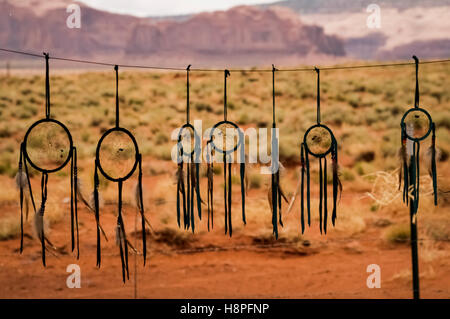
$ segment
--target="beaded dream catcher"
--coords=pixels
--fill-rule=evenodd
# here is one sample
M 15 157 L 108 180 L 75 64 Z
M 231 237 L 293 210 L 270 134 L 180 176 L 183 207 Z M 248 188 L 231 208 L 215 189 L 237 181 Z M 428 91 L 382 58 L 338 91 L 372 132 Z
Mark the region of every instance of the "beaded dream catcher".
M 278 222 L 283 228 L 282 215 L 282 197 L 287 203 L 288 201 L 281 187 L 280 180 L 280 173 L 281 165 L 279 161 L 279 144 L 278 137 L 276 133 L 277 127 L 276 127 L 275 104 L 275 73 L 277 70 L 272 64 L 272 80 L 273 88 L 272 92 L 273 98 L 273 114 L 271 155 L 272 159 L 271 176 L 271 187 L 269 188 L 268 197 L 269 203 L 271 207 L 272 213 L 272 217 L 273 233 L 278 240 Z
M 200 178 L 199 173 L 200 169 L 199 165 L 201 152 L 201 141 L 200 137 L 192 124 L 190 124 L 189 79 L 190 65 L 186 68 L 187 74 L 187 102 L 186 113 L 187 121 L 181 128 L 178 134 L 177 153 L 177 161 L 178 165 L 177 176 L 177 222 L 179 227 L 181 227 L 181 211 L 183 211 L 183 218 L 184 228 L 187 229 L 191 228 L 193 233 L 195 230 L 195 223 L 194 202 L 196 197 L 198 216 L 201 221 L 201 208 L 202 200 L 200 194 Z M 193 150 L 190 144 L 190 134 L 185 134 L 188 130 L 192 130 L 194 138 L 194 145 Z M 184 172 L 184 157 L 188 157 L 186 164 L 186 175 Z M 190 151 L 185 155 L 185 148 L 189 148 Z M 183 145 L 183 141 L 189 142 L 189 147 L 187 145 Z
M 245 209 L 245 197 L 246 193 L 245 178 L 246 174 L 245 167 L 245 145 L 244 134 L 237 124 L 227 120 L 227 78 L 230 74 L 229 70 L 224 70 L 224 120 L 217 123 L 213 126 L 209 134 L 209 138 L 207 144 L 207 151 L 209 151 L 207 155 L 208 169 L 207 173 L 208 179 L 208 207 L 211 199 L 211 205 L 212 207 L 213 176 L 212 157 L 216 152 L 222 155 L 224 174 L 224 205 L 225 211 L 224 215 L 225 227 L 225 233 L 232 237 L 232 170 L 233 154 L 239 149 L 238 157 L 239 164 L 241 191 L 242 213 L 242 217 L 244 225 L 246 224 Z
M 73 145 L 72 137 L 67 127 L 56 119 L 51 118 L 50 88 L 49 69 L 49 53 L 44 53 L 46 63 L 45 94 L 45 107 L 46 117 L 32 124 L 26 133 L 23 142 L 21 143 L 18 170 L 16 177 L 16 182 L 19 188 L 20 194 L 21 226 L 20 254 L 23 252 L 24 222 L 24 210 L 26 219 L 28 219 L 29 201 L 30 201 L 34 210 L 34 227 L 37 237 L 40 240 L 42 249 L 42 261 L 44 266 L 46 266 L 46 250 L 51 252 L 46 245 L 47 243 L 53 250 L 57 250 L 45 234 L 45 227 L 44 214 L 46 210 L 47 198 L 47 187 L 49 174 L 57 172 L 61 170 L 70 162 L 70 171 L 71 177 L 70 181 L 71 189 L 70 209 L 71 213 L 71 245 L 72 253 L 77 247 L 77 260 L 79 257 L 79 241 L 78 224 L 77 201 L 77 153 L 76 149 Z M 28 166 L 28 164 L 41 174 L 41 200 L 39 208 L 37 210 L 33 195 Z
M 342 194 L 342 186 L 338 174 L 338 145 L 333 133 L 330 128 L 325 125 L 321 124 L 320 113 L 320 70 L 315 68 L 317 75 L 317 123 L 309 128 L 305 133 L 301 147 L 301 174 L 300 178 L 301 190 L 301 225 L 303 234 L 305 228 L 304 207 L 304 189 L 305 185 L 304 180 L 306 174 L 306 192 L 307 222 L 310 227 L 311 218 L 310 209 L 310 162 L 309 157 L 310 155 L 319 159 L 319 183 L 320 187 L 319 212 L 319 224 L 320 232 L 327 232 L 328 212 L 327 167 L 327 160 L 326 156 L 331 152 L 332 170 L 333 206 L 331 220 L 334 227 L 335 224 L 337 209 L 338 194 Z
M 116 241 L 119 247 L 122 267 L 122 273 L 123 281 L 129 279 L 128 258 L 128 245 L 136 254 L 137 251 L 128 240 L 126 235 L 122 209 L 122 197 L 123 183 L 132 176 L 136 169 L 138 169 L 138 183 L 135 191 L 136 203 L 138 209 L 141 216 L 142 238 L 144 266 L 146 261 L 146 231 L 145 224 L 150 225 L 146 219 L 144 213 L 142 181 L 142 158 L 135 138 L 131 132 L 119 126 L 119 106 L 118 83 L 118 65 L 114 67 L 116 78 L 116 125 L 104 133 L 97 144 L 96 153 L 94 179 L 94 203 L 97 226 L 97 266 L 100 267 L 101 263 L 100 217 L 99 200 L 99 171 L 107 180 L 118 183 L 118 214 L 116 230 Z
M 415 61 L 416 73 L 416 82 L 414 107 L 409 109 L 403 116 L 401 120 L 401 143 L 400 155 L 402 163 L 399 173 L 399 188 L 400 190 L 403 174 L 403 200 L 407 205 L 411 205 L 411 209 L 412 217 L 414 217 L 418 210 L 419 200 L 420 172 L 419 168 L 420 142 L 425 139 L 431 134 L 431 145 L 428 150 L 427 155 L 429 158 L 429 173 L 432 179 L 433 190 L 434 194 L 434 204 L 437 205 L 437 184 L 436 161 L 436 149 L 435 124 L 427 111 L 419 106 L 419 86 L 418 75 L 419 61 L 417 57 L 413 56 Z

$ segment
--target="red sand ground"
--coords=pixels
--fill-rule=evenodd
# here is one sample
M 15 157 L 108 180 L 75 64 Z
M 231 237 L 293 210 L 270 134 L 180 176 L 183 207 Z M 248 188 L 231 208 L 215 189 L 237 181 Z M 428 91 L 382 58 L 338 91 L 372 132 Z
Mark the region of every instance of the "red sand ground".
M 187 246 L 182 247 L 156 241 L 153 235 L 149 241 L 149 261 L 146 267 L 142 267 L 142 257 L 137 255 L 137 285 L 136 293 L 138 298 L 412 298 L 411 276 L 408 272 L 411 266 L 410 246 L 406 244 L 389 244 L 382 240 L 381 232 L 385 229 L 373 225 L 373 221 L 368 220 L 366 230 L 360 234 L 344 238 L 331 228 L 327 236 L 320 236 L 316 228 L 307 229 L 310 246 L 283 242 L 283 230 L 280 230 L 280 238 L 278 242 L 271 240 L 255 243 L 255 233 L 261 226 L 249 221 L 247 226 L 242 227 L 237 215 L 234 223 L 236 230 L 231 239 L 223 234 L 222 212 L 217 208 L 214 231 L 207 233 L 204 220 L 199 228 L 200 232 L 194 235 L 195 241 Z M 107 244 L 103 239 L 103 261 L 100 270 L 95 267 L 96 237 L 94 219 L 85 208 L 80 208 L 80 222 L 81 258 L 78 262 L 71 253 L 61 254 L 57 258 L 48 254 L 47 267 L 41 265 L 40 244 L 30 237 L 25 237 L 25 249 L 21 256 L 18 251 L 19 238 L 0 242 L 0 298 L 135 298 L 135 257 L 130 253 L 130 281 L 122 284 L 119 250 L 114 243 L 113 232 L 116 219 L 111 212 L 115 206 L 107 205 L 102 211 L 101 221 L 110 238 Z M 421 259 L 421 298 L 450 298 L 450 278 L 449 274 L 450 256 L 443 255 L 430 261 Z M 68 252 L 69 242 L 69 216 L 52 226 L 50 238 L 59 247 L 65 244 Z M 67 274 L 66 267 L 73 262 L 81 266 L 81 289 L 69 289 L 66 285 Z M 369 264 L 378 264 L 381 268 L 381 289 L 369 289 L 365 283 L 369 274 L 366 270 Z M 148 215 L 156 232 L 166 227 L 157 218 L 161 212 L 155 208 Z M 130 240 L 134 243 L 136 238 L 132 235 L 134 225 L 132 216 L 125 217 Z M 443 252 L 449 251 L 450 242 L 438 242 L 433 249 Z M 294 225 L 298 224 L 298 216 L 290 214 L 284 218 Z M 18 206 L 2 207 L 3 212 L 18 213 Z M 419 254 L 424 255 L 426 249 L 421 242 Z M 239 201 L 233 205 L 235 212 L 239 212 Z M 27 226 L 26 233 L 31 234 L 31 230 Z M 131 211 L 131 207 L 125 207 L 125 211 Z M 270 231 L 270 219 L 267 226 Z

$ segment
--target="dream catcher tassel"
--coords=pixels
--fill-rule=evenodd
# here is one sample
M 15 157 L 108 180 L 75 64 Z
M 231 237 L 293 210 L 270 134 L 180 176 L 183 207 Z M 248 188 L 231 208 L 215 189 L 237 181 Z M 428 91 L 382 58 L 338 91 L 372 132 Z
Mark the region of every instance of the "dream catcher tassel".
M 70 202 L 71 208 L 71 230 L 72 252 L 73 252 L 75 248 L 75 242 L 77 249 L 77 259 L 79 259 L 79 238 L 78 215 L 78 207 L 77 203 L 78 193 L 78 187 L 79 183 L 78 180 L 77 155 L 77 151 L 75 147 L 72 147 L 72 154 L 73 152 L 71 163 L 71 204 Z M 76 234 L 76 241 L 75 238 L 75 232 Z
M 245 149 L 244 136 L 242 131 L 237 124 L 227 120 L 227 79 L 230 75 L 229 70 L 224 70 L 224 120 L 217 123 L 212 127 L 207 144 L 210 146 L 209 155 L 216 151 L 222 154 L 224 173 L 224 212 L 225 234 L 229 234 L 230 238 L 232 235 L 232 159 L 231 154 L 235 152 L 240 147 L 239 159 L 240 163 L 239 169 L 240 173 L 242 209 L 242 218 L 244 225 L 246 224 L 245 207 L 245 197 L 246 193 L 245 178 Z M 221 125 L 230 125 L 238 132 L 238 140 L 233 148 L 227 149 L 227 143 L 226 139 L 222 149 L 215 144 L 215 132 Z M 212 207 L 212 196 L 213 182 L 212 163 L 209 167 L 210 171 L 208 176 L 209 190 L 209 199 Z M 225 132 L 223 136 L 216 134 L 220 137 L 226 137 Z M 226 128 L 224 132 L 229 131 Z
M 190 122 L 190 110 L 189 91 L 190 87 L 189 82 L 189 74 L 191 65 L 189 65 L 186 70 L 187 74 L 187 80 L 186 84 L 187 88 L 186 123 L 181 128 L 178 135 L 177 152 L 178 169 L 176 174 L 177 182 L 177 222 L 179 227 L 181 227 L 181 201 L 183 205 L 183 217 L 184 229 L 188 230 L 190 228 L 194 234 L 195 231 L 195 215 L 194 211 L 195 205 L 195 200 L 197 203 L 196 207 L 200 221 L 202 217 L 201 208 L 202 201 L 200 193 L 200 166 L 201 142 L 200 137 L 193 125 Z M 183 143 L 184 130 L 192 130 L 194 138 L 194 148 L 190 153 L 185 153 L 184 149 L 186 148 Z M 186 163 L 186 183 L 185 185 L 184 162 L 185 155 L 190 159 Z M 189 137 L 188 142 L 190 143 L 191 139 Z
M 337 213 L 338 195 L 339 193 L 339 198 L 342 193 L 342 188 L 343 190 L 342 184 L 339 177 L 338 154 L 337 151 L 338 146 L 337 145 L 337 141 L 335 141 L 334 145 L 331 152 L 332 162 L 332 172 L 333 176 L 332 180 L 333 186 L 333 202 L 332 221 L 332 225 L 335 226 L 335 222 L 337 217 Z
M 321 233 L 327 234 L 328 214 L 328 171 L 327 173 L 328 165 L 326 156 L 331 152 L 333 181 L 333 207 L 331 219 L 334 227 L 337 214 L 337 201 L 338 194 L 342 192 L 342 185 L 339 179 L 338 168 L 337 143 L 333 133 L 328 127 L 320 123 L 320 70 L 315 68 L 317 75 L 317 123 L 308 129 L 305 134 L 301 148 L 301 174 L 300 178 L 301 192 L 301 228 L 303 233 L 305 228 L 304 209 L 304 178 L 306 172 L 306 200 L 308 219 L 308 226 L 310 226 L 311 218 L 310 209 L 310 166 L 309 155 L 318 158 L 319 162 L 319 228 Z M 296 194 L 291 204 L 295 201 Z
M 223 155 L 224 175 L 224 206 L 225 230 L 225 234 L 227 234 L 227 229 L 231 237 L 232 236 L 232 232 L 231 211 L 231 187 L 232 189 L 231 180 L 231 163 L 227 163 L 227 161 L 226 154 Z M 228 175 L 228 180 L 227 178 Z
M 272 219 L 273 233 L 278 240 L 278 223 L 283 227 L 282 216 L 282 197 L 288 204 L 288 201 L 285 196 L 281 188 L 280 181 L 280 174 L 281 164 L 279 161 L 279 142 L 277 134 L 275 106 L 275 73 L 277 70 L 272 64 L 272 80 L 273 110 L 272 138 L 271 153 L 272 157 L 271 178 L 271 185 L 268 196 L 269 202 L 272 212 Z
M 301 227 L 302 233 L 303 235 L 305 229 L 304 208 L 304 181 L 306 168 L 306 164 L 304 150 L 304 145 L 305 144 L 301 143 L 301 170 L 300 183 L 301 187 L 300 191 L 301 193 L 301 197 L 300 201 L 301 201 L 300 205 L 301 211 Z M 293 200 L 291 204 L 292 206 L 294 201 Z M 308 221 L 309 223 L 309 219 L 308 217 Z M 309 217 L 309 212 L 308 215 Z
M 212 161 L 213 156 L 210 141 L 208 141 L 207 144 L 207 152 L 206 156 L 207 162 L 207 174 L 206 172 L 208 183 L 207 192 L 208 194 L 207 199 L 208 219 L 208 231 L 213 228 L 214 224 L 214 220 L 213 197 L 213 182 L 214 174 L 213 159 Z
M 42 173 L 41 184 L 41 203 L 40 208 L 35 216 L 35 230 L 39 239 L 40 238 L 42 251 L 41 250 L 43 266 L 46 266 L 46 261 L 45 250 L 46 248 L 45 243 L 44 220 L 45 207 L 47 199 L 47 195 L 48 173 Z
M 182 198 L 183 210 L 183 216 L 184 226 L 186 230 L 186 221 L 187 217 L 186 216 L 187 212 L 186 205 L 186 196 L 184 180 L 183 162 L 182 158 L 183 157 L 178 154 L 178 162 L 177 177 L 176 175 L 177 181 L 177 222 L 179 227 L 181 227 L 180 222 L 181 216 L 181 202 L 180 197 Z
M 99 196 L 99 172 L 108 180 L 118 183 L 118 214 L 116 230 L 116 242 L 119 247 L 122 269 L 122 277 L 124 283 L 129 278 L 128 255 L 128 246 L 135 253 L 139 253 L 129 241 L 126 235 L 122 207 L 122 198 L 123 182 L 129 179 L 138 167 L 138 184 L 135 191 L 136 204 L 138 208 L 141 218 L 144 266 L 146 262 L 146 223 L 150 226 L 144 215 L 144 210 L 142 188 L 142 158 L 135 138 L 130 131 L 124 128 L 120 127 L 118 84 L 118 67 L 117 64 L 114 68 L 116 76 L 116 126 L 106 131 L 100 139 L 97 146 L 96 153 L 94 179 L 94 202 L 95 216 L 97 224 L 97 266 L 100 267 L 101 263 L 100 213 Z M 110 165 L 120 165 L 121 172 L 116 172 Z M 102 143 L 106 144 L 111 143 L 105 147 L 106 151 L 102 150 Z M 109 152 L 109 154 L 103 154 L 102 152 Z M 132 164 L 127 160 L 133 160 Z
M 138 182 L 135 193 L 136 203 L 138 209 L 141 216 L 142 238 L 142 244 L 144 263 L 144 267 L 146 263 L 147 250 L 147 246 L 145 226 L 147 224 L 151 230 L 151 226 L 150 224 L 146 218 L 144 213 L 143 194 L 143 189 L 142 176 L 143 178 L 142 169 L 142 158 L 140 154 L 139 153 L 138 166 Z
M 72 253 L 77 247 L 77 258 L 79 258 L 78 220 L 76 199 L 77 163 L 76 150 L 74 146 L 70 132 L 64 124 L 50 117 L 50 111 L 51 107 L 50 98 L 49 53 L 44 53 L 46 70 L 45 85 L 45 118 L 33 123 L 27 131 L 20 147 L 19 169 L 16 178 L 16 183 L 19 189 L 20 195 L 21 223 L 21 231 L 20 254 L 23 250 L 23 215 L 25 209 L 25 216 L 27 220 L 29 207 L 28 197 L 30 198 L 35 213 L 33 222 L 36 235 L 41 244 L 43 265 L 46 266 L 46 250 L 49 251 L 46 244 L 56 251 L 56 248 L 45 235 L 45 222 L 44 217 L 47 200 L 47 187 L 49 174 L 62 170 L 71 160 L 71 239 Z M 37 211 L 29 177 L 28 167 L 27 163 L 42 174 L 41 181 L 41 204 Z M 34 154 L 36 151 L 40 151 L 44 146 L 47 151 L 48 158 Z M 28 143 L 30 137 L 36 141 L 38 141 L 37 146 Z M 45 127 L 50 127 L 52 134 L 45 132 Z M 61 133 L 64 138 L 59 140 L 57 133 Z M 75 239 L 75 229 L 77 234 Z
M 438 201 L 437 192 L 437 182 L 436 161 L 436 145 L 435 126 L 433 122 L 432 127 L 432 142 L 428 152 L 429 153 L 431 158 L 430 157 L 429 173 L 432 178 L 433 188 L 434 199 L 434 203 L 437 207 L 437 199 Z
M 418 210 L 420 193 L 420 142 L 432 134 L 431 145 L 426 153 L 429 158 L 428 170 L 432 180 L 434 199 L 434 204 L 437 205 L 437 187 L 436 156 L 435 124 L 427 111 L 419 106 L 420 99 L 419 88 L 418 73 L 419 61 L 417 57 L 413 56 L 415 62 L 416 72 L 416 83 L 414 107 L 409 109 L 403 116 L 401 121 L 402 141 L 400 152 L 402 163 L 402 168 L 403 174 L 399 175 L 399 189 L 401 186 L 401 176 L 403 175 L 403 200 L 407 205 L 411 205 L 411 209 L 412 217 L 414 217 Z
M 120 249 L 120 254 L 122 266 L 122 270 L 123 282 L 125 282 L 127 277 L 128 281 L 129 279 L 128 254 L 128 243 L 125 230 L 122 213 L 122 181 L 118 181 L 118 213 L 117 226 L 116 239 L 119 245 Z M 126 278 L 124 277 L 126 272 Z

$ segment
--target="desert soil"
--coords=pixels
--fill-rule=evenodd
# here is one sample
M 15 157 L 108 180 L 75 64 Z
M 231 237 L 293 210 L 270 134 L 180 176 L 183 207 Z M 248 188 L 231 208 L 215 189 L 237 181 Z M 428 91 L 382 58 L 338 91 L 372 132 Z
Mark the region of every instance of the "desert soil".
M 214 230 L 208 234 L 205 219 L 199 224 L 195 236 L 178 229 L 175 234 L 183 234 L 184 241 L 177 242 L 174 235 L 162 237 L 161 229 L 168 229 L 156 217 L 160 212 L 158 206 L 149 208 L 148 215 L 157 234 L 152 231 L 149 242 L 149 259 L 147 265 L 143 267 L 142 257 L 130 254 L 130 280 L 124 284 L 121 278 L 119 250 L 113 239 L 116 219 L 112 213 L 115 205 L 107 205 L 103 208 L 101 221 L 110 238 L 106 244 L 102 237 L 103 259 L 101 269 L 96 268 L 96 236 L 94 219 L 84 207 L 80 208 L 81 259 L 77 261 L 70 251 L 70 225 L 68 216 L 51 227 L 50 239 L 59 247 L 64 246 L 57 257 L 47 254 L 47 268 L 42 267 L 39 243 L 30 236 L 25 236 L 25 249 L 21 256 L 18 251 L 20 239 L 16 238 L 0 242 L 0 298 L 263 298 L 411 298 L 411 259 L 409 244 L 390 244 L 380 239 L 381 228 L 373 225 L 373 220 L 368 219 L 366 231 L 353 236 L 343 236 L 330 228 L 327 236 L 321 235 L 316 227 L 307 229 L 308 241 L 302 240 L 296 243 L 286 241 L 281 230 L 279 241 L 265 237 L 251 236 L 262 226 L 250 221 L 244 228 L 237 215 L 234 219 L 235 230 L 231 239 L 223 234 L 222 211 L 218 202 Z M 443 253 L 442 258 L 421 259 L 421 297 L 426 298 L 450 298 L 449 256 Z M 74 263 L 81 267 L 81 289 L 67 289 L 66 280 L 69 275 L 66 271 L 67 266 Z M 378 264 L 381 269 L 381 288 L 368 289 L 366 282 L 369 275 L 366 271 L 369 264 Z M 134 236 L 133 208 L 125 206 L 126 222 L 131 242 L 139 241 L 139 237 Z M 285 216 L 285 222 L 295 226 L 299 222 L 296 213 Z M 449 242 L 440 242 L 433 248 L 444 252 L 449 250 Z M 5 212 L 18 213 L 17 204 L 1 208 Z M 236 214 L 240 216 L 239 203 L 236 198 L 233 208 Z M 421 241 L 419 254 L 426 255 L 426 248 Z M 265 225 L 270 233 L 270 214 Z M 24 231 L 31 236 L 31 230 L 28 225 Z M 256 196 L 250 192 L 249 198 Z M 145 181 L 148 186 L 152 181 Z

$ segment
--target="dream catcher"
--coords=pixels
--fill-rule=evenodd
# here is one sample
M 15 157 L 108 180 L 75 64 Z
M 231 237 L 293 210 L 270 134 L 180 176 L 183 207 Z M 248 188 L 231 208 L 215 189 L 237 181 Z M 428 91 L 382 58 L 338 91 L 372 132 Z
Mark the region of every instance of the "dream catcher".
M 178 226 L 181 227 L 181 211 L 183 211 L 183 218 L 184 228 L 187 229 L 191 228 L 193 233 L 195 231 L 194 204 L 196 198 L 197 206 L 198 216 L 201 221 L 201 206 L 202 202 L 199 185 L 200 184 L 199 167 L 201 150 L 201 142 L 200 137 L 192 124 L 190 124 L 190 120 L 189 83 L 190 64 L 187 69 L 187 105 L 186 110 L 187 122 L 181 128 L 178 135 L 177 152 L 177 161 L 178 165 L 177 176 L 177 218 Z M 185 134 L 188 130 L 192 130 L 194 138 L 194 145 L 193 150 L 190 144 L 191 141 L 190 134 Z M 186 166 L 186 175 L 184 172 L 184 158 L 187 157 Z M 188 148 L 190 152 L 186 154 L 184 150 Z M 183 142 L 188 142 L 189 146 L 183 144 Z
M 434 204 L 437 205 L 437 185 L 436 162 L 435 125 L 429 113 L 424 109 L 419 107 L 419 90 L 418 73 L 419 61 L 417 57 L 413 56 L 416 68 L 416 79 L 415 100 L 414 107 L 409 109 L 403 116 L 401 120 L 401 139 L 402 145 L 400 151 L 400 155 L 402 163 L 399 175 L 399 189 L 401 186 L 402 174 L 403 176 L 403 200 L 407 205 L 411 205 L 411 213 L 413 218 L 417 212 L 419 201 L 419 189 L 420 175 L 419 164 L 420 142 L 432 134 L 431 145 L 428 150 L 427 154 L 430 160 L 429 169 L 429 173 L 432 179 L 434 198 Z
M 144 214 L 142 182 L 142 158 L 135 138 L 127 129 L 120 127 L 119 122 L 118 70 L 118 66 L 114 66 L 116 77 L 116 126 L 106 131 L 100 139 L 97 146 L 96 153 L 94 179 L 94 203 L 97 226 L 97 266 L 100 267 L 101 261 L 101 253 L 99 199 L 99 171 L 107 179 L 118 184 L 118 214 L 116 230 L 116 241 L 120 249 L 123 281 L 129 279 L 128 258 L 128 246 L 136 253 L 138 252 L 127 239 L 123 217 L 122 206 L 122 194 L 123 182 L 130 178 L 138 168 L 138 183 L 136 189 L 136 204 L 141 216 L 142 238 L 144 265 L 146 261 L 146 233 L 145 224 L 150 225 L 146 219 Z
M 315 68 L 317 75 L 317 124 L 313 125 L 306 131 L 301 148 L 301 174 L 300 178 L 301 190 L 301 225 L 303 234 L 305 228 L 304 207 L 304 179 L 306 174 L 306 191 L 307 221 L 309 227 L 311 222 L 310 205 L 310 164 L 309 157 L 310 155 L 319 159 L 319 183 L 320 187 L 319 212 L 319 222 L 320 232 L 327 233 L 328 213 L 328 205 L 327 200 L 328 196 L 327 183 L 327 160 L 326 156 L 331 152 L 333 189 L 333 207 L 331 219 L 333 226 L 335 225 L 338 193 L 342 193 L 342 186 L 338 174 L 338 145 L 331 129 L 321 123 L 320 116 L 320 70 Z
M 71 245 L 72 253 L 77 247 L 77 260 L 79 257 L 79 247 L 77 201 L 77 153 L 76 149 L 73 145 L 72 137 L 68 129 L 65 125 L 51 117 L 49 66 L 49 53 L 44 53 L 46 63 L 45 96 L 45 107 L 46 117 L 32 124 L 26 133 L 20 148 L 19 165 L 16 181 L 20 191 L 21 227 L 21 231 L 20 254 L 23 250 L 24 224 L 24 213 L 27 220 L 30 200 L 34 210 L 34 228 L 37 236 L 41 242 L 42 250 L 42 261 L 44 266 L 46 266 L 46 251 L 50 251 L 46 244 L 56 251 L 56 248 L 49 240 L 45 233 L 44 215 L 47 201 L 47 187 L 49 174 L 62 170 L 70 161 L 71 187 L 71 198 L 70 202 L 71 218 Z M 37 210 L 33 195 L 31 183 L 30 182 L 28 164 L 36 170 L 41 173 L 41 199 L 40 206 Z
M 227 78 L 230 74 L 229 70 L 225 70 L 224 75 L 224 120 L 217 123 L 212 127 L 207 144 L 208 156 L 211 156 L 207 158 L 209 172 L 207 172 L 208 178 L 208 206 L 212 207 L 213 177 L 212 156 L 216 152 L 222 155 L 224 174 L 224 205 L 225 211 L 224 215 L 225 225 L 225 233 L 232 237 L 232 169 L 233 155 L 239 148 L 239 161 L 241 190 L 242 212 L 243 223 L 246 224 L 245 209 L 245 195 L 246 191 L 245 182 L 245 145 L 244 134 L 237 124 L 227 120 Z
M 275 73 L 277 70 L 272 64 L 273 100 L 273 115 L 272 136 L 271 155 L 272 159 L 271 176 L 271 186 L 268 193 L 268 197 L 269 203 L 271 207 L 272 213 L 272 218 L 273 232 L 277 240 L 278 238 L 278 222 L 283 228 L 282 215 L 282 197 L 287 203 L 288 201 L 281 187 L 280 180 L 280 172 L 281 166 L 279 160 L 279 144 L 278 137 L 276 133 L 277 128 L 276 127 L 275 104 Z

